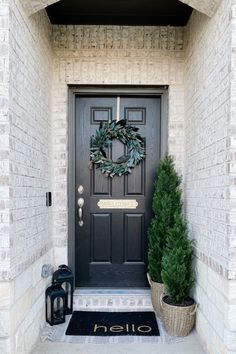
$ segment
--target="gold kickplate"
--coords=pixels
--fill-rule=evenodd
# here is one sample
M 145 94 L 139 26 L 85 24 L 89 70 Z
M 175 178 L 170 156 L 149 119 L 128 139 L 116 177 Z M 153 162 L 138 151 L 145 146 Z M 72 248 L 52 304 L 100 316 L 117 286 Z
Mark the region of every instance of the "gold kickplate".
M 138 204 L 137 200 L 133 199 L 100 199 L 97 204 L 100 209 L 136 209 L 138 205 Z

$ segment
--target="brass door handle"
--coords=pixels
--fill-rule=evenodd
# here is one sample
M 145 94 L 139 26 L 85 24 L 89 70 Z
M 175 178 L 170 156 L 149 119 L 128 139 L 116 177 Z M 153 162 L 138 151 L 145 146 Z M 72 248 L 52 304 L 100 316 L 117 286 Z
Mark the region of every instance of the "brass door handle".
M 79 209 L 78 210 L 79 226 L 82 227 L 84 223 L 83 220 L 83 210 L 84 202 L 84 198 L 79 198 L 78 201 L 78 205 Z

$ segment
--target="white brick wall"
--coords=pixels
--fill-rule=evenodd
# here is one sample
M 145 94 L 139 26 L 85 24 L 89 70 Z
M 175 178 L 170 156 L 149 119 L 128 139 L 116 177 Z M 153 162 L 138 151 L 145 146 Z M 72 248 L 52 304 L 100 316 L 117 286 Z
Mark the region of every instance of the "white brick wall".
M 11 307 L 10 308 L 10 316 L 11 330 L 10 334 L 11 354 L 15 353 L 20 354 L 26 354 L 31 352 L 32 348 L 38 339 L 40 330 L 45 322 L 45 289 L 50 283 L 51 279 L 49 278 L 45 279 L 41 278 L 41 269 L 43 264 L 48 263 L 53 263 L 53 249 L 46 253 L 33 264 L 28 267 L 26 271 L 25 271 L 11 282 L 14 294 Z
M 51 248 L 50 227 L 50 208 L 46 208 L 45 193 L 50 190 L 51 150 L 51 91 L 52 69 L 51 26 L 44 11 L 28 18 L 18 0 L 11 0 L 10 44 L 10 108 L 9 112 L 10 118 L 10 184 L 11 198 L 10 202 L 11 218 L 10 238 L 11 246 L 11 278 L 16 276 Z
M 231 3 L 226 0 L 224 4 L 225 10 L 224 17 L 219 8 L 219 15 L 210 20 L 198 13 L 194 13 L 188 26 L 187 34 L 188 44 L 186 62 L 185 105 L 186 145 L 185 152 L 186 156 L 185 173 L 186 206 L 191 234 L 197 236 L 198 257 L 221 275 L 228 276 L 228 262 L 227 229 L 229 209 L 230 208 L 228 191 L 229 187 L 228 160 L 228 146 L 230 107 L 230 18 L 230 6 L 226 7 L 226 3 Z
M 0 197 L 0 268 L 0 272 L 4 278 L 6 277 L 10 265 L 9 248 L 9 174 L 9 102 L 9 5 L 7 0 L 1 0 L 0 3 Z
M 0 0 L 0 7 L 0 293 L 0 353 L 16 353 L 27 354 L 38 337 L 40 326 L 43 322 L 44 312 L 44 293 L 47 281 L 41 279 L 41 267 L 43 263 L 53 263 L 50 215 L 50 209 L 45 206 L 45 192 L 50 190 L 51 186 L 51 93 L 52 67 L 51 26 L 44 11 L 28 18 L 19 0 Z
M 59 1 L 61 0 L 21 0 L 22 3 L 26 11 L 29 16 L 45 8 L 50 5 Z
M 45 322 L 45 288 L 49 285 L 51 278 L 43 279 L 42 280 L 40 271 L 44 263 L 53 263 L 53 252 L 52 249 L 46 253 L 17 277 L 7 282 L 0 282 L 0 350 L 1 354 L 25 354 L 30 353 L 32 348 L 37 340 L 38 340 L 39 332 Z
M 233 0 L 232 12 L 231 37 L 231 86 L 230 91 L 231 97 L 230 106 L 229 129 L 230 137 L 228 142 L 229 148 L 229 152 L 228 165 L 230 180 L 229 179 L 230 191 L 229 193 L 230 197 L 230 206 L 231 212 L 229 216 L 230 220 L 230 227 L 228 231 L 229 241 L 229 277 L 235 279 L 236 279 L 236 241 L 235 237 L 236 233 L 236 122 L 235 118 L 236 110 L 236 75 L 235 77 L 236 69 L 236 0 Z
M 235 188 L 233 163 L 235 158 L 232 149 L 233 120 L 231 113 L 232 103 L 231 99 L 232 91 L 231 87 L 232 83 L 231 61 L 232 1 L 224 0 L 212 20 L 194 11 L 186 30 L 186 40 L 185 107 L 185 172 L 184 176 L 186 213 L 191 237 L 196 239 L 196 247 L 197 259 L 196 263 L 197 281 L 194 295 L 199 304 L 197 320 L 197 329 L 206 343 L 208 353 L 217 354 L 230 353 L 236 350 L 236 330 L 234 326 L 235 311 L 234 306 L 236 285 L 235 276 L 235 254 L 230 247 L 235 245 L 235 234 L 233 200 L 233 188 Z
M 223 0 L 179 0 L 182 2 L 203 13 L 211 17 L 214 15 L 218 7 L 222 1 Z

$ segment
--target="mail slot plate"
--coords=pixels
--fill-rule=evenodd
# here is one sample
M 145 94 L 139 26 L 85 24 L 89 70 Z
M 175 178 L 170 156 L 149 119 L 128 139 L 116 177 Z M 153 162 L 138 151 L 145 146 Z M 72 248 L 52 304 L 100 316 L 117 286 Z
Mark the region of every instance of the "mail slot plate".
M 133 199 L 100 199 L 97 204 L 100 209 L 136 209 L 138 205 L 138 204 L 137 200 Z

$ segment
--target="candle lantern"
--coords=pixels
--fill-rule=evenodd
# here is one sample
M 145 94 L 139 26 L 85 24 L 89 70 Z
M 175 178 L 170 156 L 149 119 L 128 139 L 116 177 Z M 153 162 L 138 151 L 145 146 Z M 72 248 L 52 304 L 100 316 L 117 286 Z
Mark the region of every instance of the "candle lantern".
M 68 266 L 64 265 L 60 265 L 56 271 L 53 274 L 52 282 L 56 282 L 60 283 L 65 292 L 66 296 L 65 303 L 65 311 L 66 315 L 68 314 L 72 314 L 73 310 L 73 302 L 74 282 L 74 278 L 73 274 L 71 270 Z
M 65 307 L 66 295 L 64 289 L 62 288 L 60 283 L 54 282 L 51 286 L 46 289 L 45 298 L 46 296 L 46 320 L 51 326 L 63 323 L 65 322 Z

